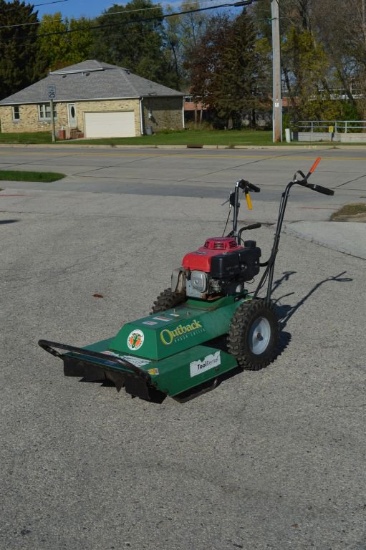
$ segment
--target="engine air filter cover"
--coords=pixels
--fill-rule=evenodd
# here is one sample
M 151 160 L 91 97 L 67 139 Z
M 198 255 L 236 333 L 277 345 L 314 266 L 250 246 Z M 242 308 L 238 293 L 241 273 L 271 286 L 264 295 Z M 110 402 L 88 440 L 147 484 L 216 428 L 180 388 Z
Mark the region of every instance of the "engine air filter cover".
M 218 255 L 230 255 L 234 252 L 238 252 L 245 249 L 242 246 L 238 245 L 235 239 L 231 237 L 216 237 L 207 239 L 204 246 L 193 252 L 186 254 L 183 259 L 182 265 L 185 269 L 203 271 L 210 274 L 212 258 Z

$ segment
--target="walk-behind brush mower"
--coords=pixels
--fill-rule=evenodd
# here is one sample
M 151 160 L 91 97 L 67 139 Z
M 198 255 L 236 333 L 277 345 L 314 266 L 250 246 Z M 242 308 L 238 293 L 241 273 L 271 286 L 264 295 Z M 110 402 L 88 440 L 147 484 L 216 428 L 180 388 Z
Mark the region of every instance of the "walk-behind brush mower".
M 318 157 L 306 176 L 299 170 L 287 185 L 280 201 L 279 212 L 272 250 L 269 258 L 265 263 L 260 263 L 261 251 L 254 240 L 242 240 L 243 232 L 260 227 L 259 223 L 242 227 L 238 231 L 239 195 L 242 190 L 251 209 L 250 191 L 258 192 L 259 188 L 245 180 L 239 180 L 229 198 L 230 211 L 233 215 L 231 231 L 226 237 L 208 238 L 202 247 L 185 255 L 181 266 L 172 273 L 171 287 L 163 291 L 154 303 L 150 315 L 124 325 L 115 337 L 80 348 L 44 340 L 39 340 L 39 345 L 48 352 L 64 361 L 64 375 L 81 377 L 88 381 L 108 381 L 115 384 L 118 392 L 123 386 L 128 394 L 160 403 L 166 395 L 178 398 L 215 383 L 221 375 L 239 367 L 250 370 L 259 370 L 273 361 L 278 353 L 279 323 L 271 297 L 274 268 L 286 206 L 291 188 L 296 184 L 327 195 L 335 194 L 332 190 L 307 182 L 320 161 Z M 261 267 L 263 271 L 255 292 L 251 294 L 244 285 L 259 274 Z M 265 297 L 261 298 L 257 295 L 266 286 Z M 226 345 L 222 346 L 222 337 L 226 337 Z

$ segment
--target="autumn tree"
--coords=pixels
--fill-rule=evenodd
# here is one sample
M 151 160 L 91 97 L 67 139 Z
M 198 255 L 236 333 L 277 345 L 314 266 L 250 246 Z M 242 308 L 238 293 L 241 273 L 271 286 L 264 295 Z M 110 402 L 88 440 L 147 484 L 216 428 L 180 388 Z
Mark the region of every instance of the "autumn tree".
M 224 120 L 227 127 L 240 126 L 244 114 L 250 114 L 250 121 L 254 124 L 256 111 L 265 107 L 267 96 L 261 85 L 264 65 L 261 60 L 261 56 L 256 47 L 256 32 L 251 16 L 244 10 L 238 17 L 232 19 L 226 14 L 215 15 L 210 20 L 205 32 L 198 42 L 196 48 L 191 51 L 190 60 L 186 63 L 189 69 L 193 94 L 198 100 L 202 100 L 216 114 L 219 119 Z
M 217 76 L 217 87 L 213 97 L 219 116 L 231 119 L 241 125 L 242 115 L 246 113 L 252 126 L 256 126 L 256 116 L 259 111 L 270 109 L 269 97 L 265 88 L 265 77 L 267 66 L 261 52 L 257 47 L 257 33 L 252 18 L 247 11 L 243 9 L 243 12 L 231 22 L 226 42 L 226 46 L 223 50 L 221 70 Z
M 218 76 L 222 68 L 222 52 L 226 46 L 226 42 L 230 26 L 230 21 L 227 15 L 217 15 L 210 18 L 206 31 L 198 41 L 196 45 L 191 47 L 186 63 L 186 67 L 189 73 L 192 94 L 197 101 L 201 101 L 206 105 L 212 108 L 215 108 L 214 104 L 215 100 L 214 96 L 217 84 Z
M 351 0 L 347 5 L 347 17 L 340 18 L 341 4 L 344 13 L 344 2 L 340 0 L 280 0 L 281 67 L 283 92 L 288 99 L 289 118 L 293 120 L 317 119 L 330 120 L 335 118 L 354 117 L 356 113 L 352 96 L 348 93 L 348 102 L 336 95 L 340 87 L 345 88 L 348 81 L 347 72 L 351 66 L 346 58 L 346 48 L 342 37 L 352 29 L 353 25 L 349 10 L 351 4 L 362 0 Z M 271 0 L 262 0 L 254 9 L 255 18 L 262 37 L 262 47 L 268 51 L 269 59 L 271 55 Z
M 35 68 L 37 53 L 37 31 L 38 21 L 37 12 L 33 12 L 33 6 L 17 0 L 11 2 L 7 2 L 0 0 L 0 97 L 1 99 L 10 95 L 31 84 L 40 77 Z
M 338 90 L 334 91 L 347 100 L 349 113 L 351 110 L 351 117 L 357 115 L 357 108 L 361 111 L 363 117 L 366 110 L 365 98 L 366 94 L 366 16 L 364 0 L 348 0 L 347 7 L 342 0 L 324 0 L 320 3 L 314 3 L 313 10 L 314 28 L 319 40 L 321 40 L 338 81 Z

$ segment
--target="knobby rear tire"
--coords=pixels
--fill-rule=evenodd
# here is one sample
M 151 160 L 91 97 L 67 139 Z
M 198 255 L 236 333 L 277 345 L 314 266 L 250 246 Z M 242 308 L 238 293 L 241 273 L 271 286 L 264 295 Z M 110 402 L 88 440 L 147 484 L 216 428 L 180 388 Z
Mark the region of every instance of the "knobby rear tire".
M 154 314 L 171 309 L 183 303 L 186 299 L 185 293 L 173 292 L 170 288 L 163 290 L 154 302 L 152 307 L 151 314 Z
M 228 337 L 228 350 L 237 360 L 239 366 L 244 369 L 256 371 L 265 367 L 273 361 L 278 354 L 279 338 L 279 324 L 273 303 L 267 304 L 262 299 L 254 299 L 240 305 L 236 311 L 232 319 Z

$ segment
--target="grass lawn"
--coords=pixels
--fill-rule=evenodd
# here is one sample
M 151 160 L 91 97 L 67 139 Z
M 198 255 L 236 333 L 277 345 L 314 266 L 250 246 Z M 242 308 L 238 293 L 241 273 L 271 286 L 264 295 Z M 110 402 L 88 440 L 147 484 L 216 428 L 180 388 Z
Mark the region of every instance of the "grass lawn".
M 160 132 L 156 134 L 130 138 L 110 138 L 98 139 L 58 140 L 55 142 L 59 145 L 65 145 L 69 144 L 81 146 L 85 144 L 106 145 L 112 146 L 125 145 L 143 145 L 147 146 L 176 145 L 197 147 L 206 145 L 217 146 L 222 146 L 230 148 L 237 146 L 264 146 L 273 145 L 272 138 L 272 131 L 258 130 L 243 130 L 239 131 L 235 130 L 224 131 L 206 130 L 184 130 L 175 132 Z M 0 144 L 51 144 L 52 141 L 50 132 L 39 132 L 35 133 L 0 133 Z
M 336 212 L 331 215 L 331 221 L 357 221 L 366 222 L 366 203 L 352 203 L 354 204 L 349 204 L 342 207 Z
M 80 143 L 91 144 L 128 145 L 137 145 L 156 146 L 161 145 L 172 146 L 177 145 L 190 147 L 198 147 L 206 145 L 215 146 L 222 146 L 230 148 L 237 146 L 251 146 L 272 145 L 272 131 L 261 131 L 245 130 L 239 131 L 235 130 L 225 131 L 203 130 L 186 130 L 177 132 L 160 132 L 156 134 L 132 138 L 119 138 L 99 139 L 89 140 L 85 139 Z
M 0 170 L 0 180 L 11 181 L 17 181 L 40 182 L 53 182 L 61 179 L 65 177 L 65 175 L 60 173 L 46 172 L 37 172 L 9 170 Z
M 27 133 L 0 133 L 0 144 L 41 144 L 52 143 L 51 133 L 47 132 Z
M 205 146 L 217 146 L 229 148 L 241 147 L 280 146 L 294 146 L 292 147 L 311 145 L 336 147 L 335 142 L 293 142 L 289 144 L 284 140 L 280 143 L 273 144 L 273 134 L 272 130 L 252 130 L 248 129 L 240 130 L 213 130 L 205 129 L 199 130 L 187 129 L 180 131 L 162 131 L 152 135 L 144 135 L 139 137 L 119 138 L 82 139 L 70 140 L 56 140 L 56 145 L 75 145 L 79 146 L 88 145 L 105 145 L 110 147 L 127 145 L 132 146 L 144 146 L 148 147 L 161 146 L 182 146 L 198 148 Z M 53 144 L 50 132 L 24 133 L 0 133 L 0 144 Z M 354 145 L 354 143 L 347 144 L 343 143 L 341 145 Z

